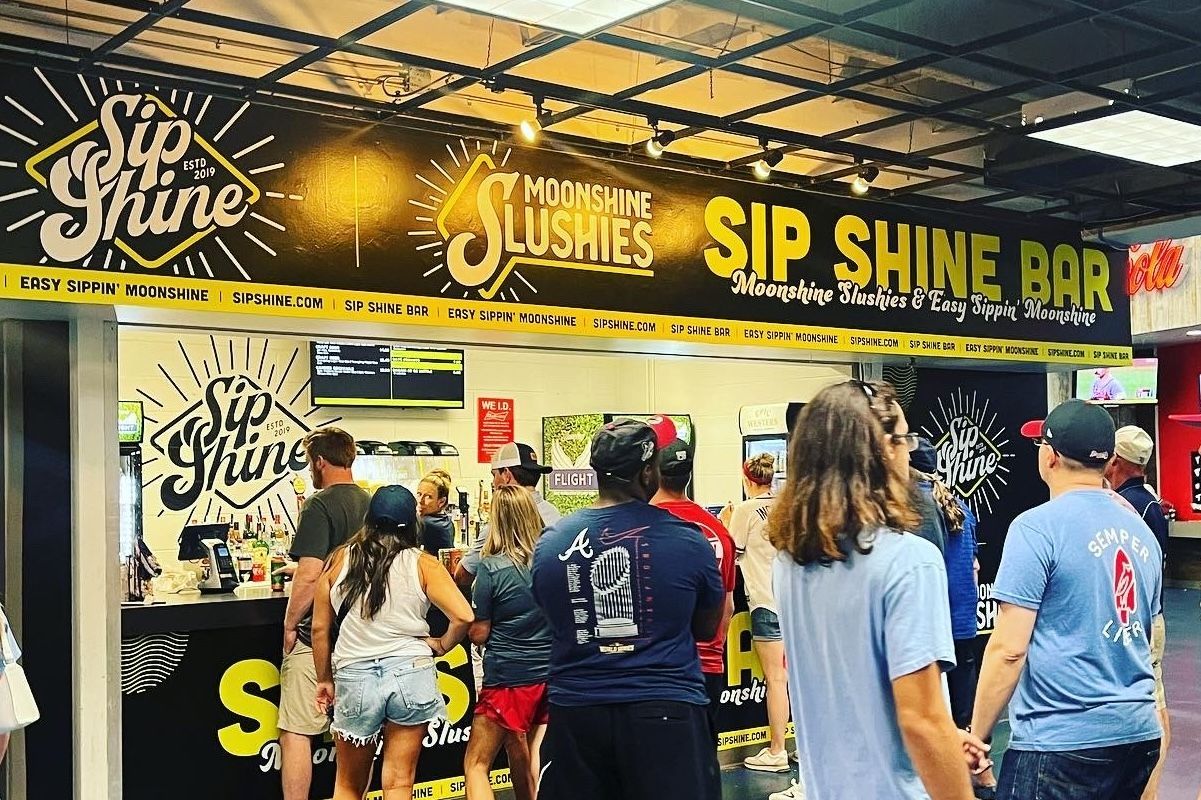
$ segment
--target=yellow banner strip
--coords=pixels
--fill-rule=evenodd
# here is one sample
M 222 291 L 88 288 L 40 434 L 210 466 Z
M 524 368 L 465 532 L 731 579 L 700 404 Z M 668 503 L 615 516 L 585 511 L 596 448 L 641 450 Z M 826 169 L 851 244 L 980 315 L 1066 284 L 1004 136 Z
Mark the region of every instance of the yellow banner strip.
M 409 296 L 330 289 L 312 289 L 198 279 L 172 280 L 163 277 L 0 263 L 0 298 L 11 299 L 160 308 L 183 311 L 243 313 L 299 318 L 345 320 L 528 333 L 703 343 L 715 345 L 755 346 L 828 353 L 949 358 L 1009 362 L 1124 365 L 1131 362 L 1132 347 L 887 332 L 787 324 L 713 320 L 662 315 L 585 310 L 545 306 Z

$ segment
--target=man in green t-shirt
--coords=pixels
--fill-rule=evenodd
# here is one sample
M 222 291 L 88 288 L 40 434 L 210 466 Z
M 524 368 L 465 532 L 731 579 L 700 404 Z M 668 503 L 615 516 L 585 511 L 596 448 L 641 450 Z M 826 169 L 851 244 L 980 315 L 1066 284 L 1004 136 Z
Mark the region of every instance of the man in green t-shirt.
M 304 444 L 314 485 L 319 491 L 307 500 L 301 512 L 290 554 L 297 563 L 285 620 L 281 680 L 281 698 L 278 722 L 282 760 L 281 774 L 284 800 L 308 800 L 312 776 L 312 738 L 328 731 L 329 719 L 316 710 L 316 671 L 311 646 L 311 612 L 316 586 L 328 555 L 361 529 L 370 499 L 369 494 L 354 483 L 351 469 L 356 453 L 354 439 L 338 428 L 322 428 L 307 435 Z

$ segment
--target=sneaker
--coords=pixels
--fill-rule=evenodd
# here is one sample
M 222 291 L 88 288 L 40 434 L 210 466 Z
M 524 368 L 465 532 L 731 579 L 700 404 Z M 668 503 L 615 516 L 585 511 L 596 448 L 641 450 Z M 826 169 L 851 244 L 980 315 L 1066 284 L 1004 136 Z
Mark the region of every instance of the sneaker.
M 778 773 L 790 771 L 788 754 L 785 750 L 777 754 L 772 754 L 769 748 L 763 748 L 758 754 L 745 759 L 743 765 L 749 770 Z
M 790 788 L 784 791 L 770 794 L 768 800 L 804 800 L 805 796 L 804 788 L 798 782 L 794 780 L 791 784 Z

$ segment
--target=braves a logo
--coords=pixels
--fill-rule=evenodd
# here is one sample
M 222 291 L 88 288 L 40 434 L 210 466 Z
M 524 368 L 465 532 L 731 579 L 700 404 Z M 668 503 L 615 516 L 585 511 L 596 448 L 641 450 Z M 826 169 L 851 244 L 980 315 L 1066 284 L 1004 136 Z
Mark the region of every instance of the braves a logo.
M 1119 547 L 1116 551 L 1114 561 L 1114 600 L 1119 623 L 1122 627 L 1128 625 L 1137 608 L 1135 571 L 1133 564 L 1124 548 Z

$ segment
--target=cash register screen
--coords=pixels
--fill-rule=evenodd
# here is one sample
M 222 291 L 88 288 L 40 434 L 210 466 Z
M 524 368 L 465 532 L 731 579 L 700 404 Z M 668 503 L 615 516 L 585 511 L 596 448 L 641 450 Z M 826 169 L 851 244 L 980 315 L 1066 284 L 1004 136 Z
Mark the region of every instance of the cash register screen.
M 218 539 L 222 541 L 227 541 L 230 527 L 230 523 L 208 523 L 204 524 L 187 525 L 183 529 L 178 539 L 179 548 L 178 559 L 182 561 L 203 559 L 207 557 L 207 552 L 201 542 L 205 539 Z

